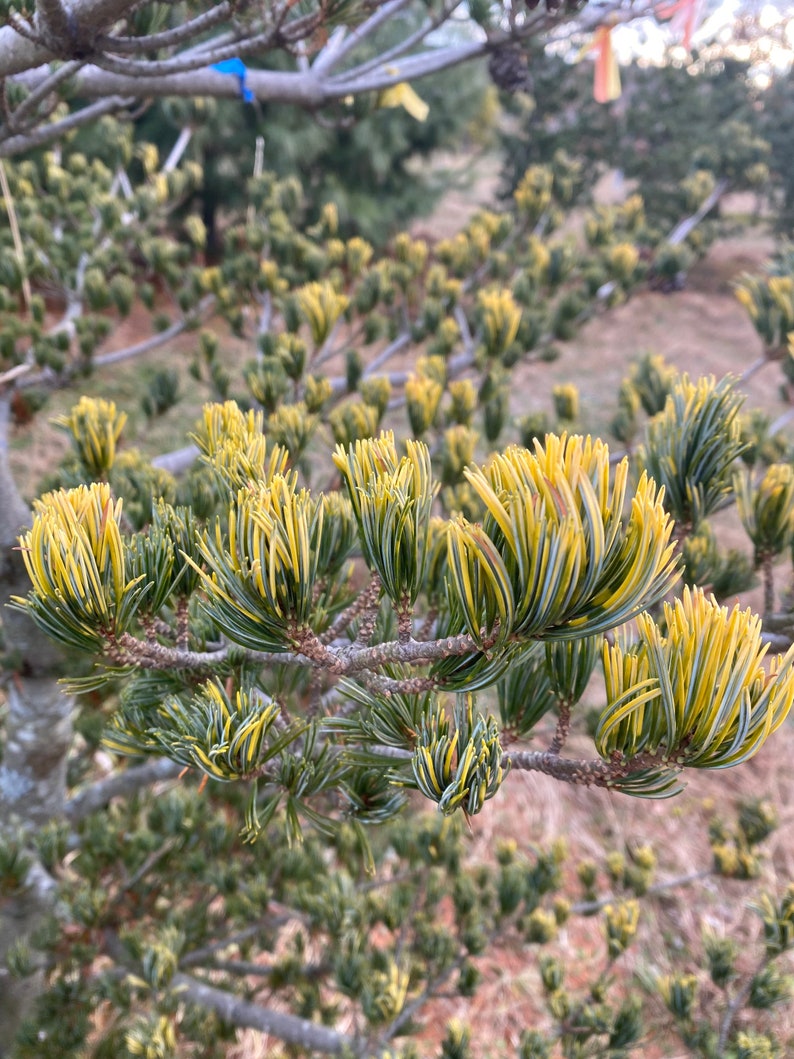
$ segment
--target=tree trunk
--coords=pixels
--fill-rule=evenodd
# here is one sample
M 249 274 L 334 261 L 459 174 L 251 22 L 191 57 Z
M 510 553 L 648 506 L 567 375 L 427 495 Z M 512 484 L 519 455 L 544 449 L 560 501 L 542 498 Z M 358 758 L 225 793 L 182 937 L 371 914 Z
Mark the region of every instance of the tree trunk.
M 71 740 L 72 701 L 55 682 L 63 673 L 63 655 L 26 615 L 3 606 L 1 616 L 5 645 L 13 670 L 7 685 L 8 708 L 5 727 L 5 744 L 0 765 L 0 836 L 31 833 L 47 821 L 62 814 L 66 801 L 66 762 Z M 20 891 L 0 902 L 0 1059 L 8 1052 L 18 1028 L 44 984 L 40 971 L 24 979 L 11 978 L 5 968 L 6 955 L 14 943 L 32 933 L 54 906 L 55 884 L 35 860 Z M 7 604 L 12 596 L 25 596 L 30 586 L 17 545 L 18 533 L 30 522 L 30 513 L 16 487 L 8 467 L 7 438 L 10 406 L 6 395 L 0 396 L 0 603 Z

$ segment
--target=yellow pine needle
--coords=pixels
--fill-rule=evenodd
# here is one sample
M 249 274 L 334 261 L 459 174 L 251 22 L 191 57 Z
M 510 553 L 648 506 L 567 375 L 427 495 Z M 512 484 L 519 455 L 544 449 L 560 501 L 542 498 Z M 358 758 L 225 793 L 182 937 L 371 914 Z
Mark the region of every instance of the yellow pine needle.
M 43 601 L 53 597 L 62 601 L 75 620 L 85 614 L 87 630 L 98 618 L 107 626 L 132 584 L 126 581 L 124 547 L 118 523 L 121 512 L 121 500 L 114 504 L 106 482 L 48 494 L 36 502 L 34 524 L 21 541 L 24 559 L 35 595 Z
M 433 755 L 427 747 L 420 747 L 419 749 L 422 760 L 423 770 L 430 781 L 431 788 L 439 795 L 443 794 L 443 789 L 440 783 L 434 766 Z
M 685 590 L 680 600 L 665 606 L 665 636 L 647 614 L 637 620 L 642 645 L 625 651 L 619 645 L 605 650 L 604 667 L 608 701 L 614 705 L 597 741 L 602 754 L 618 747 L 630 754 L 639 747 L 649 722 L 672 754 L 683 753 L 682 762 L 722 768 L 750 757 L 787 715 L 794 701 L 793 648 L 785 658 L 773 661 L 768 676 L 763 664 L 767 648 L 761 641 L 761 621 L 753 612 L 736 607 L 730 612 L 699 591 Z M 666 719 L 662 727 L 654 720 L 663 706 Z M 654 744 L 643 748 L 655 752 Z M 652 677 L 653 686 L 643 684 Z
M 458 733 L 456 732 L 450 741 L 443 758 L 441 773 L 442 777 L 446 783 L 451 781 L 453 769 L 453 765 L 458 747 Z

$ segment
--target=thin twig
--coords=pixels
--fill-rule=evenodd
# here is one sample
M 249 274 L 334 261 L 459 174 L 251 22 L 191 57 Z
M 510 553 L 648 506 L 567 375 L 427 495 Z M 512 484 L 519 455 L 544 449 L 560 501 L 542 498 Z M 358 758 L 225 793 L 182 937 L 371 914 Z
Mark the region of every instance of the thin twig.
M 146 877 L 157 864 L 171 853 L 178 846 L 178 840 L 174 838 L 169 838 L 156 850 L 149 855 L 131 877 L 123 882 L 120 890 L 116 895 L 116 899 L 124 893 L 132 890 Z
M 653 896 L 665 893 L 671 890 L 691 885 L 715 874 L 711 868 L 705 868 L 688 874 L 661 881 L 649 887 L 645 892 L 644 896 Z M 591 901 L 583 901 L 572 904 L 570 910 L 571 914 L 587 916 L 591 916 L 600 911 L 615 901 L 614 895 L 607 895 L 601 898 Z
M 754 361 L 743 371 L 739 377 L 740 383 L 745 383 L 759 371 L 767 366 L 773 359 L 765 353 Z
M 276 966 L 258 964 L 252 961 L 232 960 L 223 960 L 213 959 L 206 964 L 207 969 L 221 971 L 231 975 L 259 977 L 270 977 L 280 969 Z M 316 978 L 328 972 L 330 968 L 327 964 L 318 963 L 306 965 L 298 972 L 307 979 Z
M 347 77 L 361 76 L 373 69 L 393 61 L 414 48 L 448 20 L 457 8 L 461 6 L 462 0 L 454 0 L 440 9 L 436 16 L 428 20 L 418 29 L 402 41 L 373 58 L 358 65 L 352 70 L 344 72 L 338 75 L 336 80 L 343 80 Z M 340 57 L 335 53 L 330 61 L 319 67 L 320 72 L 327 73 L 331 66 L 338 65 Z M 314 65 L 317 70 L 318 66 L 316 61 Z
M 162 168 L 162 173 L 169 173 L 175 170 L 190 142 L 193 132 L 193 128 L 188 125 L 183 127 Z
M 200 53 L 192 52 L 180 54 L 171 59 L 138 61 L 119 58 L 103 53 L 93 58 L 97 66 L 125 77 L 156 78 L 195 71 L 222 61 L 268 51 L 278 44 L 282 35 L 278 26 L 270 26 L 266 29 L 212 48 Z M 295 19 L 290 25 L 290 37 L 297 41 L 313 32 L 321 15 L 314 13 Z
M 181 972 L 174 975 L 172 983 L 181 1003 L 192 1003 L 214 1012 L 225 1022 L 239 1028 L 251 1028 L 274 1036 L 284 1042 L 312 1052 L 328 1054 L 338 1054 L 356 1049 L 356 1039 L 309 1020 L 269 1009 L 257 1004 L 244 1000 Z
M 385 363 L 404 349 L 411 341 L 411 336 L 408 331 L 404 331 L 391 342 L 368 364 L 363 373 L 362 377 L 367 378 L 371 376 Z
M 179 961 L 180 967 L 191 967 L 198 966 L 213 958 L 216 953 L 257 937 L 264 932 L 284 925 L 295 919 L 301 919 L 301 913 L 284 913 L 266 916 L 234 933 L 215 940 L 198 949 L 193 950 L 181 956 Z
M 181 334 L 191 326 L 196 317 L 189 319 L 183 319 L 176 322 L 163 331 L 139 343 L 106 353 L 97 355 L 92 360 L 93 367 L 103 367 L 142 355 L 155 349 Z M 214 295 L 207 295 L 196 308 L 195 313 L 203 318 L 214 307 L 215 301 Z
M 359 44 L 389 20 L 410 2 L 410 0 L 389 0 L 352 32 L 348 34 L 346 40 L 331 52 L 320 56 L 315 62 L 314 67 L 315 71 L 325 73 L 333 66 L 344 60 Z
M 131 97 L 112 95 L 71 113 L 67 117 L 17 136 L 11 137 L 0 143 L 0 158 L 10 157 L 16 154 L 25 152 L 62 138 L 65 134 L 93 121 L 102 116 L 122 110 L 134 104 L 136 100 Z
M 65 63 L 57 69 L 28 95 L 10 115 L 9 131 L 14 132 L 23 126 L 24 120 L 35 108 L 42 101 L 61 84 L 76 73 L 81 67 L 85 65 L 84 61 L 74 61 Z
M 0 374 L 0 389 L 8 385 L 30 372 L 32 366 L 27 363 L 17 365 Z
M 223 0 L 218 5 L 178 26 L 158 33 L 142 36 L 99 36 L 96 41 L 97 46 L 106 51 L 139 54 L 146 51 L 153 51 L 178 45 L 213 27 L 228 18 L 232 12 L 232 6 L 227 0 Z
M 402 1010 L 383 1032 L 380 1036 L 373 1055 L 381 1054 L 389 1043 L 399 1032 L 401 1027 L 407 1023 L 430 999 L 436 995 L 439 989 L 466 961 L 468 953 L 463 949 L 447 968 L 437 974 L 425 987 L 417 997 L 404 1006 Z
M 724 1055 L 729 1036 L 737 1016 L 747 1001 L 755 979 L 764 969 L 769 961 L 766 952 L 759 962 L 756 971 L 748 976 L 743 984 L 731 1001 L 725 1011 L 721 1020 L 716 1054 L 720 1056 Z
M 559 705 L 559 713 L 554 736 L 549 747 L 549 753 L 558 756 L 566 742 L 570 732 L 571 722 L 571 708 L 569 703 L 562 701 Z
M 319 637 L 323 644 L 329 644 L 341 636 L 358 617 L 373 608 L 377 608 L 381 587 L 380 577 L 376 574 L 372 574 L 368 587 L 356 597 L 352 604 L 340 613 L 326 632 Z

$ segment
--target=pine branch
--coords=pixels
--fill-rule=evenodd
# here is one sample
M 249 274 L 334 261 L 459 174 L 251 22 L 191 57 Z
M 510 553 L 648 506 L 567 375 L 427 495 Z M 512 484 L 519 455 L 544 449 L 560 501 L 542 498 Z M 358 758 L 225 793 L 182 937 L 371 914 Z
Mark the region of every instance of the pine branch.
M 253 53 L 271 50 L 275 41 L 275 33 L 272 28 L 266 31 L 252 35 L 245 39 L 231 42 L 226 45 L 213 48 L 208 52 L 158 61 L 152 60 L 130 60 L 116 57 L 105 52 L 95 58 L 95 63 L 99 68 L 124 76 L 156 79 L 195 71 L 228 59 L 242 57 Z
M 133 634 L 124 633 L 106 647 L 106 654 L 115 665 L 134 665 L 143 669 L 160 670 L 185 670 L 198 671 L 216 668 L 228 658 L 228 647 L 222 647 L 215 650 L 201 652 L 184 650 L 179 648 L 137 639 Z
M 247 662 L 265 664 L 314 665 L 340 676 L 358 674 L 394 663 L 421 665 L 446 658 L 465 655 L 480 650 L 468 633 L 430 641 L 389 641 L 369 647 L 325 645 L 313 632 L 295 630 L 296 646 L 300 653 L 257 652 L 235 647 Z M 133 664 L 143 669 L 162 670 L 194 670 L 215 669 L 228 658 L 230 648 L 225 646 L 211 651 L 189 651 L 167 645 L 141 640 L 129 633 L 123 633 L 106 646 L 106 655 L 117 665 Z M 484 650 L 494 645 L 498 637 L 496 631 L 482 642 Z
M 691 885 L 711 876 L 715 872 L 710 868 L 706 868 L 686 874 L 661 881 L 651 886 L 644 892 L 643 897 L 650 897 L 666 893 L 672 890 Z M 569 912 L 573 915 L 591 916 L 602 910 L 609 905 L 615 903 L 615 894 L 610 894 L 596 900 L 576 902 L 571 905 Z
M 717 1054 L 721 1056 L 726 1054 L 726 1048 L 730 1034 L 734 1026 L 736 1019 L 749 998 L 754 981 L 758 975 L 762 973 L 770 960 L 769 956 L 765 953 L 761 958 L 754 972 L 748 975 L 740 988 L 727 1006 L 720 1023 L 717 1047 Z
M 172 978 L 172 986 L 177 991 L 181 1002 L 193 1003 L 212 1011 L 224 1021 L 238 1028 L 251 1028 L 274 1036 L 285 1043 L 314 1052 L 326 1054 L 339 1054 L 346 1050 L 357 1051 L 355 1039 L 310 1021 L 270 1009 L 244 1000 L 181 972 Z
M 627 760 L 608 762 L 601 759 L 578 759 L 564 758 L 552 749 L 544 751 L 511 751 L 504 754 L 502 760 L 503 768 L 508 765 L 514 769 L 525 771 L 537 771 L 563 782 L 588 787 L 592 786 L 610 788 L 617 782 L 641 771 L 656 767 L 674 768 L 659 755 L 642 754 Z
M 222 0 L 217 6 L 171 29 L 150 35 L 125 37 L 121 36 L 98 36 L 96 43 L 105 51 L 139 54 L 146 51 L 152 51 L 175 46 L 190 40 L 200 33 L 204 32 L 230 17 L 233 12 L 233 5 L 226 0 Z
M 102 780 L 97 781 L 69 799 L 64 808 L 64 814 L 71 823 L 77 824 L 93 813 L 102 809 L 114 798 L 131 796 L 155 783 L 176 778 L 182 770 L 182 766 L 166 759 L 158 759 L 142 765 L 136 765 Z
M 394 694 L 422 694 L 433 690 L 438 686 L 436 681 L 429 677 L 419 677 L 399 679 L 380 676 L 373 674 L 362 674 L 361 679 L 371 689 L 387 696 Z
M 345 662 L 345 675 L 378 668 L 391 663 L 422 664 L 451 657 L 465 655 L 480 650 L 467 632 L 456 636 L 428 641 L 412 641 L 405 643 L 390 641 L 370 647 L 357 649 L 348 653 Z M 491 648 L 498 638 L 496 629 L 491 635 L 483 640 L 483 649 Z
M 137 101 L 134 96 L 125 97 L 114 95 L 109 95 L 59 120 L 22 134 L 10 137 L 0 143 L 0 158 L 11 157 L 34 149 L 60 139 L 66 134 L 94 121 L 99 117 L 127 109 Z
M 337 65 L 353 52 L 355 48 L 401 10 L 407 6 L 410 0 L 388 0 L 354 31 L 349 34 L 343 44 L 325 53 L 321 52 L 313 67 L 316 72 L 327 73 L 332 67 Z

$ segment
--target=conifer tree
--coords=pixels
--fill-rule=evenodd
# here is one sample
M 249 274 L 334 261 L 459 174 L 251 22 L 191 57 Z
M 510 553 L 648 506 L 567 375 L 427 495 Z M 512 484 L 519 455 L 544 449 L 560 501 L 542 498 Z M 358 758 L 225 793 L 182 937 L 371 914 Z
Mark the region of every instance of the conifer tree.
M 771 146 L 771 166 L 774 172 L 781 199 L 775 213 L 776 223 L 782 234 L 790 238 L 794 225 L 794 188 L 792 184 L 791 146 L 794 129 L 794 80 L 790 72 L 776 76 L 762 99 L 761 131 Z
M 554 856 L 533 868 L 505 854 L 498 910 L 467 895 L 474 881 L 457 873 L 458 845 L 429 824 L 401 821 L 407 797 L 424 797 L 445 818 L 472 820 L 492 797 L 509 797 L 510 771 L 536 770 L 565 781 L 648 798 L 673 794 L 689 768 L 725 768 L 750 758 L 783 721 L 794 697 L 789 657 L 764 670 L 760 622 L 746 610 L 722 608 L 696 588 L 657 609 L 678 579 L 678 545 L 732 490 L 740 399 L 728 382 L 676 380 L 640 451 L 637 479 L 596 439 L 550 433 L 529 448 L 510 444 L 508 373 L 520 357 L 541 360 L 546 343 L 598 296 L 605 277 L 628 289 L 640 273 L 623 267 L 642 213 L 634 203 L 618 226 L 579 252 L 538 225 L 566 195 L 566 170 L 531 170 L 508 213 L 480 213 L 460 236 L 434 247 L 401 235 L 382 258 L 359 238 L 340 239 L 331 208 L 308 230 L 300 225 L 300 188 L 266 173 L 251 184 L 253 211 L 227 232 L 228 257 L 217 268 L 190 263 L 160 223 L 158 208 L 187 186 L 138 149 L 147 172 L 126 203 L 153 232 L 126 258 L 87 224 L 74 224 L 57 260 L 67 297 L 62 360 L 49 365 L 45 318 L 23 313 L 27 329 L 7 348 L 8 366 L 44 352 L 40 380 L 100 361 L 87 320 L 105 320 L 120 279 L 172 294 L 188 328 L 209 298 L 238 332 L 254 338 L 246 395 L 207 405 L 193 436 L 203 470 L 180 482 L 118 446 L 126 417 L 109 401 L 84 398 L 60 422 L 75 446 L 59 487 L 35 502 L 33 523 L 18 539 L 9 641 L 26 650 L 15 623 L 27 621 L 90 664 L 71 676 L 68 689 L 108 703 L 100 712 L 81 708 L 81 749 L 70 761 L 78 792 L 65 796 L 73 704 L 50 680 L 65 665 L 38 652 L 13 681 L 3 762 L 4 836 L 5 1024 L 13 1055 L 75 1054 L 87 1045 L 97 1004 L 111 1004 L 97 1054 L 166 1055 L 190 1041 L 217 1055 L 230 1025 L 258 1027 L 304 1052 L 383 1054 L 444 982 L 473 989 L 472 961 L 497 931 L 521 929 L 538 944 L 551 939 L 565 910 L 540 905 L 556 891 Z M 8 169 L 9 185 L 24 206 L 23 181 L 52 193 L 79 221 L 83 162 L 68 151 Z M 577 702 L 601 661 L 604 696 L 590 757 L 567 752 Z M 611 961 L 631 943 L 637 915 L 630 903 L 604 912 Z M 452 935 L 432 919 L 439 888 L 422 877 L 447 865 L 457 913 Z M 410 874 L 382 903 L 367 896 L 366 867 L 388 874 L 390 847 Z M 290 1013 L 239 993 L 234 979 L 253 973 L 280 989 Z M 139 762 L 97 781 L 91 765 L 100 742 Z M 596 1034 L 640 1033 L 635 1017 L 617 1005 Z M 26 302 L 19 269 L 4 292 L 9 324 Z M 389 362 L 415 342 L 425 346 L 408 377 Z M 369 949 L 365 936 L 379 923 L 395 935 L 386 952 Z M 303 924 L 296 945 L 280 954 L 280 923 Z M 218 370 L 218 338 L 202 332 L 205 365 Z M 545 750 L 526 745 L 546 717 L 554 731 Z M 154 803 L 142 794 L 157 779 L 176 783 Z M 77 874 L 61 875 L 68 849 L 81 849 Z M 352 1035 L 333 1027 L 341 1009 L 351 1011 Z M 107 170 L 107 182 L 106 224 L 118 223 Z M 558 409 L 570 416 L 576 394 L 559 392 Z M 35 232 L 36 214 L 20 208 L 17 222 Z M 608 636 L 633 619 L 639 635 Z M 786 930 L 786 904 L 767 913 Z M 248 937 L 231 960 L 217 954 Z M 317 967 L 310 938 L 323 938 Z
M 3 156 L 13 155 L 49 143 L 108 114 L 132 113 L 141 100 L 174 97 L 207 97 L 296 106 L 312 111 L 347 102 L 369 92 L 403 105 L 414 98 L 409 83 L 473 59 L 510 50 L 576 16 L 585 28 L 593 29 L 607 14 L 622 17 L 620 0 L 596 8 L 593 13 L 556 5 L 528 9 L 516 0 L 473 5 L 469 19 L 461 0 L 330 0 L 279 0 L 241 13 L 226 0 L 193 3 L 177 11 L 146 2 L 130 14 L 125 0 L 82 0 L 65 9 L 60 0 L 45 0 L 33 11 L 18 12 L 8 7 L 0 34 L 0 75 L 10 84 L 0 134 Z M 386 25 L 396 28 L 398 39 L 373 53 L 369 44 Z M 289 55 L 290 70 L 269 67 L 269 56 Z M 651 3 L 628 12 L 628 18 L 650 11 Z M 79 104 L 71 109 L 61 103 L 63 97 Z M 464 24 L 463 36 L 452 31 L 461 20 Z
M 533 75 L 528 96 L 518 96 L 511 105 L 516 115 L 503 135 L 506 157 L 504 173 L 505 188 L 509 193 L 530 163 L 547 163 L 555 151 L 563 148 L 592 172 L 614 169 L 641 188 L 648 217 L 652 224 L 670 227 L 688 208 L 695 209 L 717 183 L 726 188 L 768 191 L 771 141 L 780 144 L 785 122 L 774 132 L 775 121 L 761 122 L 757 112 L 771 104 L 786 82 L 783 76 L 768 100 L 754 85 L 749 64 L 718 53 L 712 47 L 682 63 L 671 56 L 665 64 L 628 67 L 624 72 L 622 97 L 607 105 L 596 103 L 592 97 L 592 72 L 587 64 L 573 63 L 558 54 L 548 55 L 539 50 L 532 65 Z M 697 237 L 702 241 L 704 229 L 699 227 Z
M 655 242 L 637 198 L 608 218 L 592 215 L 585 249 L 552 233 L 578 179 L 570 158 L 528 170 L 507 211 L 481 211 L 458 236 L 433 246 L 403 233 L 382 256 L 360 237 L 342 238 L 332 203 L 307 225 L 299 182 L 264 171 L 251 180 L 245 210 L 228 225 L 218 265 L 200 260 L 207 230 L 194 213 L 169 223 L 202 180 L 197 166 L 133 141 L 129 130 L 106 118 L 92 158 L 73 139 L 3 168 L 8 227 L 2 230 L 3 426 L 27 385 L 59 386 L 196 329 L 196 372 L 214 393 L 191 437 L 199 464 L 181 479 L 121 446 L 126 415 L 110 400 L 84 397 L 58 421 L 74 445 L 57 484 L 26 510 L 0 450 L 3 587 L 15 605 L 3 616 L 10 677 L 0 769 L 0 1054 L 14 1056 L 223 1054 L 236 1027 L 255 1027 L 299 1054 L 416 1055 L 409 1035 L 426 1002 L 452 984 L 464 996 L 477 986 L 476 957 L 505 932 L 545 945 L 572 911 L 559 892 L 563 851 L 499 850 L 494 870 L 462 871 L 460 827 L 509 790 L 510 771 L 536 770 L 565 782 L 650 798 L 675 794 L 689 769 L 724 769 L 749 759 L 784 721 L 794 697 L 791 651 L 767 667 L 760 621 L 748 611 L 724 608 L 696 587 L 674 596 L 684 541 L 734 489 L 733 469 L 743 450 L 737 392 L 728 381 L 675 379 L 634 460 L 612 460 L 605 442 L 559 430 L 534 441 L 510 416 L 510 371 L 520 359 L 540 365 L 592 310 L 626 296 L 645 274 L 638 244 Z M 733 953 L 710 942 L 703 957 L 726 992 L 714 1053 L 761 1054 L 772 1038 L 737 1026 L 745 998 L 769 1007 L 787 996 L 775 963 L 793 944 L 791 893 L 759 898 L 763 937 L 757 972 L 733 992 Z M 606 972 L 581 1001 L 565 988 L 563 969 L 546 959 L 540 972 L 561 1047 L 630 1050 L 643 1034 L 635 1000 L 605 995 Z M 79 91 L 126 76 L 123 60 L 83 65 L 85 4 L 73 29 L 42 8 L 24 42 L 29 61 L 61 55 L 65 31 L 75 58 L 16 103 L 31 120 L 21 137 L 34 137 L 55 77 L 75 76 Z M 649 886 L 653 857 L 611 868 L 623 899 L 603 904 L 606 968 L 611 971 L 637 932 L 636 894 Z M 716 871 L 750 877 L 772 815 L 758 805 L 712 836 Z M 656 983 L 685 1041 L 709 1037 L 694 1013 L 695 983 L 673 975 Z M 601 664 L 604 692 L 587 757 L 568 749 L 583 691 Z M 109 353 L 102 340 L 138 297 L 152 311 L 152 339 Z M 224 325 L 252 347 L 243 385 L 224 366 Z M 316 9 L 289 4 L 278 31 L 310 36 Z M 313 63 L 332 63 L 351 35 L 329 33 Z M 528 1027 L 519 1054 L 545 1054 L 553 1045 Z M 450 1027 L 443 1054 L 466 1054 L 466 1029 Z M 145 24 L 143 31 L 166 48 L 178 28 Z M 275 82 L 263 71 L 234 90 L 269 91 Z M 557 392 L 558 414 L 575 415 L 576 391 Z M 111 773 L 97 777 L 99 747 L 114 755 Z M 429 817 L 404 812 L 423 798 L 439 811 Z M 544 10 L 523 23 L 528 34 L 554 17 Z M 366 27 L 390 6 L 375 4 L 360 14 Z M 546 724 L 546 745 L 528 745 Z M 409 371 L 394 362 L 412 351 Z
M 406 110 L 386 93 L 370 92 L 324 110 L 322 118 L 272 102 L 242 104 L 237 100 L 169 100 L 156 104 L 136 124 L 136 139 L 155 143 L 165 157 L 182 129 L 191 133 L 186 155 L 201 165 L 203 177 L 196 194 L 208 235 L 208 251 L 214 259 L 222 250 L 217 214 L 246 201 L 246 184 L 258 165 L 282 178 L 292 175 L 300 176 L 309 208 L 308 223 L 316 223 L 325 204 L 333 203 L 338 213 L 340 231 L 344 236 L 358 235 L 380 246 L 406 224 L 431 210 L 448 181 L 425 163 L 435 151 L 456 151 L 480 125 L 490 97 L 484 63 L 474 61 L 427 78 L 417 88 L 418 109 Z M 363 58 L 386 50 L 405 34 L 411 13 L 395 25 L 388 22 L 374 38 Z M 290 60 L 286 56 L 273 59 L 274 68 L 288 71 Z

